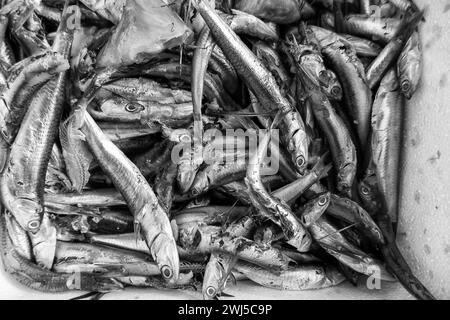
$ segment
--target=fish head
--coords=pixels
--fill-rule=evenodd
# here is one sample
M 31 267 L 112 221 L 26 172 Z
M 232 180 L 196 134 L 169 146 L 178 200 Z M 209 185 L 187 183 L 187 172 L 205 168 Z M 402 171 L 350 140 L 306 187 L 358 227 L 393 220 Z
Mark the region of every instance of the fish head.
M 330 191 L 325 193 L 321 194 L 316 198 L 309 202 L 304 206 L 302 215 L 301 216 L 301 221 L 305 227 L 309 227 L 314 223 L 321 217 L 328 207 L 330 203 L 331 199 L 331 195 Z
M 190 187 L 190 192 L 193 197 L 196 197 L 202 194 L 207 190 L 208 190 L 208 186 L 209 186 L 207 173 L 205 171 L 201 171 L 196 175 L 193 183 L 191 189 Z
M 414 91 L 415 93 L 416 88 L 410 80 L 406 77 L 402 77 L 399 79 L 400 87 L 400 88 L 403 94 L 408 100 L 412 98 Z
M 37 202 L 33 200 L 24 198 L 15 198 L 10 202 L 8 207 L 11 213 L 15 218 L 21 227 L 28 232 L 35 233 L 39 231 L 41 225 L 43 214 L 43 207 Z
M 200 244 L 202 240 L 202 234 L 197 223 L 187 223 L 179 226 L 178 238 L 178 242 L 181 248 L 188 250 L 192 249 L 193 250 L 197 248 Z
M 302 175 L 306 172 L 309 158 L 308 148 L 309 142 L 307 134 L 304 130 L 298 130 L 292 137 L 292 144 L 293 142 L 292 148 L 294 151 L 292 154 L 293 160 L 297 171 Z
M 358 193 L 362 202 L 363 206 L 370 212 L 375 212 L 378 205 L 377 196 L 377 180 L 376 176 L 368 176 L 361 181 L 358 185 Z
M 161 232 L 153 241 L 150 247 L 150 250 L 160 270 L 162 276 L 168 283 L 175 284 L 178 282 L 179 274 L 179 258 L 176 243 L 172 233 L 168 234 Z
M 340 272 L 339 272 L 337 268 L 333 266 L 325 266 L 324 269 L 325 277 L 324 281 L 325 286 L 329 287 L 338 285 L 339 284 L 346 280 L 345 276 Z
M 328 97 L 334 100 L 341 100 L 343 97 L 343 90 L 341 85 L 335 73 L 330 70 L 324 69 L 326 70 L 322 70 L 319 74 L 319 81 L 321 86 L 326 89 L 326 94 L 327 92 Z
M 117 119 L 121 119 L 129 121 L 139 121 L 141 118 L 141 113 L 146 109 L 143 105 L 137 101 L 131 101 L 127 99 L 120 97 L 112 97 L 102 102 L 99 108 L 101 113 L 107 117 L 111 117 Z
M 203 280 L 202 293 L 205 300 L 215 300 L 220 293 L 220 284 L 223 280 L 222 279 L 226 276 L 226 272 L 222 264 L 219 259 L 214 259 L 212 255 L 206 267 L 206 268 Z

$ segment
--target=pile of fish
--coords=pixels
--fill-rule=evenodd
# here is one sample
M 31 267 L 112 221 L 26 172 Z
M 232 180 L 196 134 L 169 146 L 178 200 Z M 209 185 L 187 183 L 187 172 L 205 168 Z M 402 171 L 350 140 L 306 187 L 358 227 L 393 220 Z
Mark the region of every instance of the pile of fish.
M 383 286 L 383 281 L 399 281 L 415 298 L 434 299 L 415 277 L 394 242 L 398 205 L 398 176 L 405 103 L 418 88 L 421 72 L 421 51 L 419 25 L 425 22 L 424 13 L 411 0 L 216 0 L 2 0 L 0 10 L 0 81 L 1 255 L 5 271 L 21 284 L 43 292 L 88 291 L 97 299 L 103 294 L 130 286 L 201 291 L 205 299 L 218 299 L 234 281 L 248 279 L 262 286 L 283 290 L 304 290 L 325 288 L 349 281 L 355 285 Z M 258 136 L 258 148 L 250 148 L 247 137 Z

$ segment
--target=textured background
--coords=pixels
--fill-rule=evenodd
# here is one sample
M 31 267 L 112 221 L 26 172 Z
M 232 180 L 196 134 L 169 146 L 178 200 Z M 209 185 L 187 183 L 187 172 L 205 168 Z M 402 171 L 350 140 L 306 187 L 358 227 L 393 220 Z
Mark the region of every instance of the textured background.
M 438 298 L 450 299 L 450 170 L 450 107 L 450 32 L 450 0 L 415 0 L 420 7 L 428 6 L 426 12 L 426 23 L 422 25 L 421 31 L 424 54 L 424 72 L 421 87 L 409 103 L 407 108 L 402 175 L 401 213 L 398 234 L 398 243 L 417 275 Z
M 402 167 L 403 176 L 402 181 L 401 214 L 399 223 L 398 240 L 402 250 L 419 278 L 424 282 L 437 297 L 450 299 L 450 195 L 450 110 L 448 106 L 450 98 L 450 14 L 450 0 L 415 0 L 420 7 L 427 7 L 426 22 L 422 27 L 422 40 L 424 51 L 424 72 L 422 84 L 415 96 L 408 104 L 405 134 L 405 160 Z M 369 291 L 362 286 L 355 288 L 348 284 L 344 284 L 336 288 L 304 292 L 282 292 L 262 288 L 245 281 L 236 287 L 231 286 L 227 292 L 239 299 L 407 299 L 412 297 L 396 284 L 383 284 L 382 290 Z M 32 292 L 13 282 L 1 270 L 0 275 L 0 299 L 65 299 L 78 295 L 78 293 L 52 295 Z M 200 299 L 199 293 L 146 290 L 128 290 L 130 291 L 110 294 L 104 298 L 127 299 Z

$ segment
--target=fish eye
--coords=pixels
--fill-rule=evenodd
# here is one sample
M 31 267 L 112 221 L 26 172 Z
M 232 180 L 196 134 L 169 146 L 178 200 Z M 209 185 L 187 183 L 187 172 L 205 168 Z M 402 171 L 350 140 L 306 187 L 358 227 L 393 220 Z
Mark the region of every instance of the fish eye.
M 323 206 L 327 204 L 327 202 L 328 202 L 326 197 L 321 197 L 319 200 L 318 204 L 321 206 Z
M 331 94 L 336 97 L 339 97 L 342 93 L 342 91 L 340 87 L 336 86 L 334 86 L 331 91 Z
M 173 274 L 172 270 L 171 268 L 167 266 L 163 266 L 161 269 L 161 273 L 162 275 L 165 279 L 169 279 L 172 278 Z
M 40 226 L 40 222 L 37 220 L 33 220 L 28 223 L 28 228 L 31 230 L 37 230 Z
M 192 196 L 196 197 L 200 195 L 200 191 L 195 188 L 194 187 L 191 191 Z
M 411 86 L 410 81 L 408 80 L 404 80 L 403 82 L 402 80 L 401 87 L 402 91 L 405 92 L 409 91 Z
M 302 168 L 306 163 L 305 158 L 303 156 L 299 156 L 298 158 L 297 156 L 296 163 L 299 168 Z
M 137 112 L 141 110 L 137 104 L 133 103 L 129 103 L 125 106 L 125 110 L 131 113 L 133 113 Z
M 367 194 L 368 196 L 370 192 L 369 188 L 368 188 L 364 186 L 361 188 L 361 190 L 362 194 L 367 196 Z
M 206 289 L 206 294 L 210 297 L 214 297 L 216 294 L 216 289 L 214 287 L 210 286 Z

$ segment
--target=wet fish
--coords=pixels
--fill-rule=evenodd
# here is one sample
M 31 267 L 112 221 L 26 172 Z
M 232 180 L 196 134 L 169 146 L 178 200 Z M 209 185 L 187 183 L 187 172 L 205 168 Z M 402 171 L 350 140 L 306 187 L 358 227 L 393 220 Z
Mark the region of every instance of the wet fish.
M 372 127 L 373 131 L 372 138 L 372 144 L 373 160 L 376 172 L 378 187 L 387 204 L 388 213 L 393 222 L 397 221 L 398 211 L 398 200 L 399 192 L 398 190 L 400 154 L 402 135 L 404 111 L 404 99 L 401 93 L 396 71 L 392 68 L 383 79 L 375 99 L 372 120 Z
M 415 31 L 404 47 L 402 52 L 399 57 L 397 63 L 397 71 L 399 78 L 401 88 L 402 92 L 407 99 L 411 99 L 413 95 L 417 89 L 419 85 L 422 73 L 422 49 L 420 37 L 419 32 Z
M 318 289 L 335 286 L 346 280 L 335 268 L 330 266 L 326 267 L 318 265 L 314 266 L 300 266 L 281 271 L 280 273 L 272 273 L 272 272 L 262 268 L 248 263 L 239 262 L 235 267 L 236 270 L 242 273 L 251 280 L 265 287 L 281 290 L 287 290 L 294 291 Z
M 81 114 L 74 114 L 85 118 L 80 131 L 85 135 L 90 148 L 103 170 L 110 176 L 116 187 L 122 194 L 126 200 L 129 207 L 135 218 L 135 224 L 136 234 L 144 237 L 152 255 L 159 267 L 163 277 L 170 282 L 176 282 L 179 272 L 179 260 L 175 242 L 167 215 L 150 186 L 134 164 L 106 138 L 92 118 L 83 110 L 79 110 Z M 122 172 L 125 174 L 119 176 L 117 172 Z
M 261 103 L 271 110 L 275 107 L 283 112 L 283 138 L 288 150 L 292 153 L 292 157 L 298 171 L 302 173 L 305 169 L 308 159 L 306 134 L 303 121 L 298 113 L 293 108 L 289 101 L 283 96 L 274 78 L 250 50 L 236 35 L 226 23 L 202 0 L 196 0 L 194 3 L 210 29 L 217 43 L 221 48 L 225 55 L 233 65 L 238 73 L 257 97 Z

